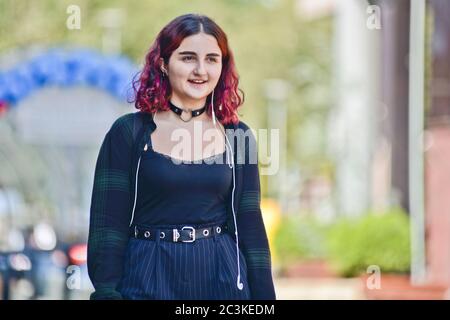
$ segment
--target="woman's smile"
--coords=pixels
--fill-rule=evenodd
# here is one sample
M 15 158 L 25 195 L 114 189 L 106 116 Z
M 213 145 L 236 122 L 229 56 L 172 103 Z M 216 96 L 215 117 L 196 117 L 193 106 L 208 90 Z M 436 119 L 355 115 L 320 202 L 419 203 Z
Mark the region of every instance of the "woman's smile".
M 206 86 L 207 82 L 208 81 L 199 82 L 191 80 L 188 80 L 188 81 L 192 87 L 193 87 L 197 89 L 202 89 Z

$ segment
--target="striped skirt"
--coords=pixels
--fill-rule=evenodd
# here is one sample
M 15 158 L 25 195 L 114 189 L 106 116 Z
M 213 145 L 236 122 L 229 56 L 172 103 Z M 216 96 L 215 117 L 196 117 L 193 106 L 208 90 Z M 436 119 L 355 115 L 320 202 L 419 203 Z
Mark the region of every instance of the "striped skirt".
M 241 280 L 244 285 L 243 291 L 237 288 L 237 268 L 236 243 L 229 233 L 225 232 L 220 235 L 198 240 L 191 243 L 176 243 L 157 240 L 153 241 L 130 238 L 126 252 L 124 264 L 124 272 L 118 288 L 124 299 L 180 300 L 250 300 L 250 293 L 247 280 L 247 266 L 243 253 L 239 250 Z

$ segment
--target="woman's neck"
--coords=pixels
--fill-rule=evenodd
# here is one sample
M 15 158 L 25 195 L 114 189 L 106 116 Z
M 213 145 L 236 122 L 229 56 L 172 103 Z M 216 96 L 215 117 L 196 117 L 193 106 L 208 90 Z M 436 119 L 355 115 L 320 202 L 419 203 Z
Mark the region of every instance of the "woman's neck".
M 179 127 L 183 127 L 188 128 L 193 127 L 195 123 L 199 123 L 200 121 L 202 124 L 211 122 L 212 121 L 211 117 L 206 113 L 206 109 L 201 115 L 194 117 L 193 117 L 188 121 L 183 121 L 176 113 L 169 109 L 170 110 L 162 111 L 158 111 L 157 114 L 157 118 L 158 120 L 168 122 L 173 124 Z

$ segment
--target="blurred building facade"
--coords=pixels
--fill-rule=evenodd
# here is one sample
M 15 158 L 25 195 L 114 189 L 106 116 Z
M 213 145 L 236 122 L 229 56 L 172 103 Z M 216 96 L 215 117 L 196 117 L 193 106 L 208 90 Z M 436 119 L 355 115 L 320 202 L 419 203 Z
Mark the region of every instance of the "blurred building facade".
M 348 216 L 356 216 L 374 209 L 379 212 L 392 206 L 400 206 L 410 215 L 412 251 L 412 273 L 421 273 L 420 282 L 450 287 L 450 204 L 448 195 L 450 191 L 450 167 L 447 160 L 450 155 L 450 3 L 445 0 L 432 0 L 421 3 L 408 0 L 391 1 L 387 0 L 371 1 L 345 0 L 336 2 L 335 18 L 336 22 L 335 46 L 336 68 L 335 75 L 336 103 L 330 117 L 330 151 L 336 162 L 336 205 L 338 213 Z M 417 97 L 414 84 L 424 81 L 424 101 L 410 101 L 410 97 Z M 378 12 L 380 20 L 379 28 L 370 28 L 365 22 Z M 422 47 L 425 52 L 424 60 L 412 63 L 410 59 L 421 57 Z M 414 127 L 414 120 L 424 118 L 421 128 Z M 415 37 L 413 30 L 425 33 L 425 38 Z M 422 68 L 423 72 L 417 78 L 417 71 Z M 413 108 L 419 105 L 423 110 Z M 421 21 L 421 15 L 427 18 Z

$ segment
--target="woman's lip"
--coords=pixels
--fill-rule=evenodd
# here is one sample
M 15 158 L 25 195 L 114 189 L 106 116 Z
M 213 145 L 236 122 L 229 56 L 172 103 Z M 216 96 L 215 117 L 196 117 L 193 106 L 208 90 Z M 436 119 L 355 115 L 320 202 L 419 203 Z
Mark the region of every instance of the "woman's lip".
M 202 83 L 196 83 L 191 81 L 187 81 L 194 87 L 195 87 L 199 88 L 206 84 L 208 82 L 206 81 Z

